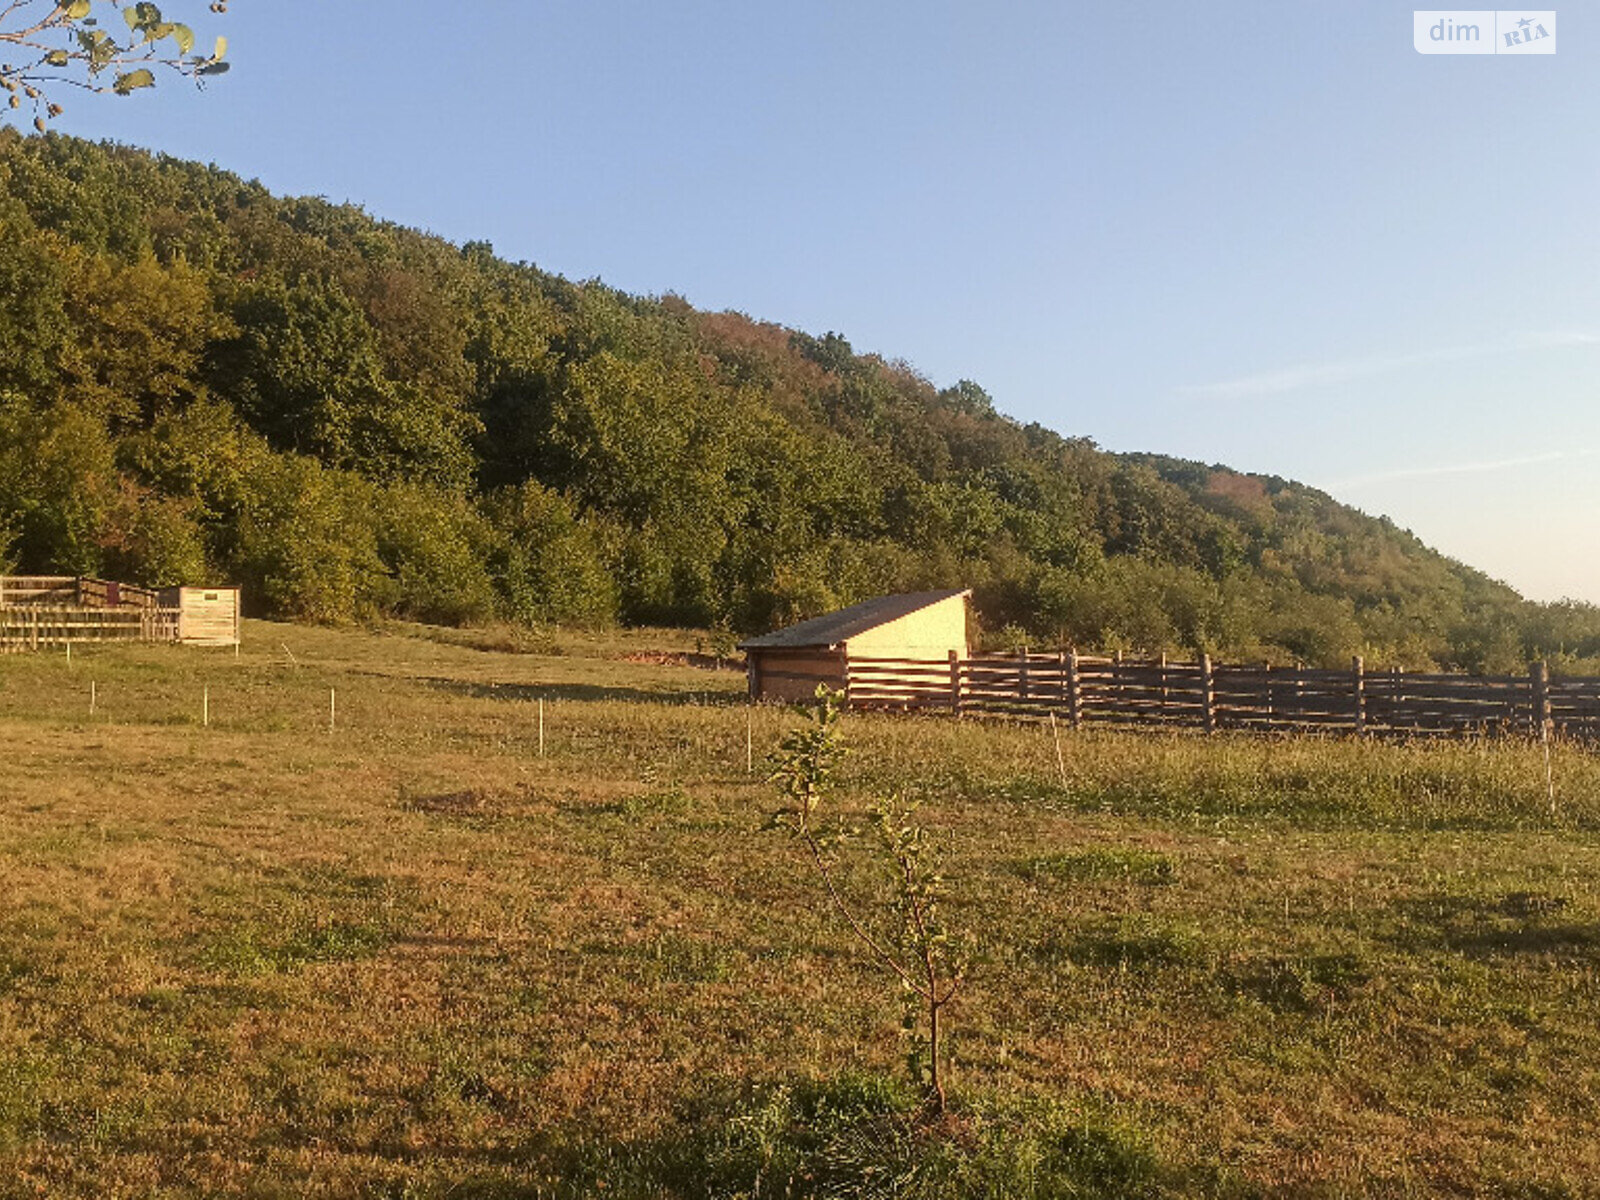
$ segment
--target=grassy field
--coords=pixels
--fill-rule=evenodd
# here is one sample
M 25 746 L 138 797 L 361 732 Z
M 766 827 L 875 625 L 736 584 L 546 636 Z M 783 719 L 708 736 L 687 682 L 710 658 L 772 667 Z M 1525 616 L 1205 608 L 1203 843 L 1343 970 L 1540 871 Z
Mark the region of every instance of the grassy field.
M 1600 1194 L 1600 758 L 1558 745 L 1552 814 L 1538 747 L 1065 734 L 1063 782 L 1047 728 L 933 718 L 848 715 L 844 805 L 857 810 L 891 788 L 920 797 L 953 890 L 950 920 L 975 934 L 980 954 L 953 1023 L 955 1117 L 933 1130 L 914 1123 L 900 1076 L 899 999 L 828 911 L 793 842 L 762 828 L 776 800 L 759 764 L 795 714 L 763 708 L 750 715 L 757 769 L 747 774 L 743 675 L 683 664 L 692 636 L 651 631 L 533 642 L 401 626 L 382 635 L 249 623 L 243 653 L 143 647 L 0 659 L 0 882 L 0 1197 L 284 1196 L 467 1197 L 890 1195 L 1095 1196 L 1574 1196 Z M 849 886 L 873 897 L 880 877 L 861 863 Z

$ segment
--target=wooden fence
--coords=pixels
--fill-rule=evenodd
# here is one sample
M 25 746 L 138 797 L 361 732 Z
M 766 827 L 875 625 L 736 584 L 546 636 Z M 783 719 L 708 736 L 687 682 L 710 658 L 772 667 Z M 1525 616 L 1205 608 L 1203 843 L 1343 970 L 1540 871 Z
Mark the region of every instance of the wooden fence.
M 41 604 L 0 608 L 0 652 L 15 652 L 63 647 L 72 644 L 118 641 L 176 641 L 178 636 L 177 614 L 166 610 L 109 609 Z
M 947 661 L 850 657 L 846 701 L 855 708 L 927 709 L 952 712 L 1041 717 L 1056 714 L 1074 727 L 1125 725 L 1221 730 L 1312 731 L 1398 735 L 1456 735 L 1470 733 L 1537 733 L 1545 727 L 1586 738 L 1600 738 L 1600 678 L 1550 678 L 1542 662 L 1520 676 L 1474 676 L 1366 670 L 1359 657 L 1348 671 L 1306 669 L 1155 660 L 1126 660 L 1068 654 L 1018 654 L 960 658 L 952 654 Z
M 141 610 L 161 608 L 159 592 L 152 589 L 89 577 L 51 576 L 0 576 L 0 608 L 34 605 L 48 605 Z
M 86 577 L 0 576 L 0 652 L 16 652 L 64 647 L 71 644 L 116 641 L 176 641 L 179 635 L 178 611 L 160 605 L 157 592 L 145 588 Z

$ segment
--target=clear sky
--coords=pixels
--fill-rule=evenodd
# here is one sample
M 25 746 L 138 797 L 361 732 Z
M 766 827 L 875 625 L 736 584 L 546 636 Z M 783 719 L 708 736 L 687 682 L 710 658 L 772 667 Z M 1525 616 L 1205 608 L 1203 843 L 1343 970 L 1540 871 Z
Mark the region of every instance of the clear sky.
M 906 360 L 939 385 L 974 378 L 1011 414 L 1120 450 L 1151 450 L 1300 479 L 1403 526 L 1537 599 L 1600 597 L 1600 0 L 1558 8 L 1556 55 L 1422 56 L 1412 48 L 1412 8 L 1367 0 L 1051 3 L 488 0 L 466 5 L 387 0 L 232 0 L 227 17 L 209 17 L 201 0 L 166 0 L 167 17 L 230 36 L 233 71 L 200 96 L 175 79 L 130 100 L 75 98 L 57 128 L 217 163 L 284 193 L 318 194 L 567 275 L 848 337 L 856 348 Z

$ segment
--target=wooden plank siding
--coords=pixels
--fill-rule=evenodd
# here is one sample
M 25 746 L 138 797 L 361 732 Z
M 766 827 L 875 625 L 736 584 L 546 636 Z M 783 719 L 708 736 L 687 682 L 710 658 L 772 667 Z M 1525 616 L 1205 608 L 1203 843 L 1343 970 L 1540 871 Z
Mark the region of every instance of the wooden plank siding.
M 1038 717 L 1054 714 L 1073 725 L 1285 732 L 1369 733 L 1386 736 L 1430 736 L 1539 733 L 1541 694 L 1553 729 L 1574 736 L 1600 740 L 1600 679 L 1546 678 L 1540 663 L 1526 676 L 1476 676 L 1365 670 L 1359 659 L 1346 670 L 1177 662 L 1034 653 L 978 656 L 948 660 L 848 656 L 848 700 L 850 707 Z
M 750 685 L 752 697 L 790 701 L 804 701 L 814 696 L 818 685 L 824 685 L 836 691 L 848 691 L 848 677 L 843 654 L 822 648 L 768 649 L 751 652 Z
M 178 587 L 163 589 L 159 594 L 163 609 L 177 612 L 177 640 L 185 644 L 219 646 L 235 645 L 239 642 L 240 593 L 238 588 L 203 588 Z

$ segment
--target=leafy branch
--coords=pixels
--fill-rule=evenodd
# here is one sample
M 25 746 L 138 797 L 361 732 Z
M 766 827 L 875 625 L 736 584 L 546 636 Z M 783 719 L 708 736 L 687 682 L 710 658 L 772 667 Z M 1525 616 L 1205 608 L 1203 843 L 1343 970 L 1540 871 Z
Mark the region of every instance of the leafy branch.
M 829 832 L 819 821 L 819 812 L 844 752 L 839 731 L 840 707 L 838 695 L 819 686 L 815 704 L 807 710 L 807 723 L 786 733 L 780 744 L 771 778 L 791 804 L 774 814 L 774 824 L 787 830 L 804 844 L 836 912 L 879 964 L 898 979 L 906 1004 L 903 1025 L 912 1042 L 906 1060 L 914 1079 L 925 1086 L 927 1108 L 941 1114 L 946 1108 L 943 1061 L 944 1014 L 964 983 L 969 960 L 965 950 L 944 926 L 939 913 L 945 882 L 932 865 L 925 830 L 914 821 L 915 806 L 890 797 L 874 809 L 877 843 L 890 869 L 894 887 L 895 933 L 892 939 L 876 935 L 849 905 L 837 880 L 837 847 L 857 832 L 839 825 Z M 925 1022 L 926 1032 L 918 1036 L 918 1016 Z
M 119 0 L 0 0 L 0 51 L 21 61 L 0 63 L 0 89 L 7 93 L 0 118 L 31 103 L 34 126 L 40 131 L 64 109 L 50 94 L 65 86 L 94 93 L 124 95 L 156 85 L 156 70 L 166 69 L 202 85 L 206 79 L 227 72 L 227 38 L 218 36 L 211 54 L 195 54 L 196 35 L 190 25 L 166 20 L 156 3 Z M 107 9 L 117 10 L 127 31 L 107 32 L 100 22 Z M 215 0 L 208 6 L 213 14 L 226 13 L 229 0 Z

